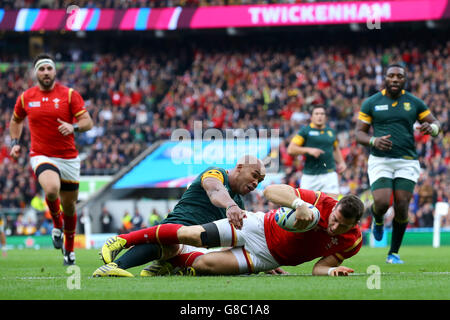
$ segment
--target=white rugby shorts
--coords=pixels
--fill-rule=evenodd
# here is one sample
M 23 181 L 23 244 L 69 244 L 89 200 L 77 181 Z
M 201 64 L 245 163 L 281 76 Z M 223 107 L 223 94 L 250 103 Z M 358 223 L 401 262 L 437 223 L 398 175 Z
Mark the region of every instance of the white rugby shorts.
M 420 164 L 418 160 L 409 160 L 397 158 L 378 157 L 376 156 L 370 155 L 368 159 L 368 174 L 370 186 L 376 181 L 381 178 L 388 178 L 393 180 L 396 178 L 402 178 L 414 181 L 416 184 L 420 175 Z
M 35 172 L 38 167 L 46 163 L 50 164 L 54 166 L 59 170 L 61 178 L 62 183 L 74 184 L 78 184 L 80 179 L 80 168 L 81 162 L 79 157 L 71 159 L 65 159 L 45 156 L 41 155 L 37 155 L 30 158 L 30 163 L 34 172 Z
M 339 185 L 338 174 L 335 172 L 331 172 L 329 173 L 314 175 L 303 174 L 301 178 L 300 184 L 300 188 L 309 190 L 320 191 L 327 193 L 335 194 L 339 194 Z
M 240 273 L 256 273 L 273 269 L 280 266 L 270 253 L 266 241 L 264 229 L 264 212 L 252 212 L 246 211 L 247 217 L 243 219 L 243 226 L 241 230 L 234 228 L 227 219 L 222 219 L 214 222 L 218 228 L 219 232 L 221 247 L 235 247 L 230 249 L 237 259 L 239 264 L 239 269 Z

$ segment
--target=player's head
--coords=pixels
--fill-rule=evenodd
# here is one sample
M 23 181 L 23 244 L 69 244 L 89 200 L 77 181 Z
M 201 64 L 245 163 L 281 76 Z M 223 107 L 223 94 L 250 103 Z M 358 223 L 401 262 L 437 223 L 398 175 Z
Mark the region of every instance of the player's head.
M 261 181 L 263 181 L 265 177 L 265 167 L 263 162 L 259 159 L 253 156 L 249 155 L 245 155 L 239 159 L 230 177 L 230 186 L 233 191 L 241 195 L 247 194 L 255 189 Z
M 399 64 L 392 64 L 387 67 L 385 75 L 385 86 L 386 90 L 391 97 L 397 97 L 401 92 L 404 88 L 406 81 L 406 72 L 405 67 Z
M 364 205 L 358 197 L 354 195 L 345 196 L 337 203 L 329 217 L 327 233 L 332 236 L 342 234 L 348 231 L 352 228 L 358 223 L 362 216 L 364 211 Z
M 311 121 L 313 125 L 320 128 L 324 126 L 326 122 L 326 114 L 325 107 L 320 105 L 316 105 L 312 107 L 311 112 Z
M 36 77 L 41 89 L 48 90 L 52 88 L 54 84 L 56 77 L 56 69 L 54 60 L 52 56 L 48 54 L 44 53 L 39 55 L 34 59 L 33 65 Z

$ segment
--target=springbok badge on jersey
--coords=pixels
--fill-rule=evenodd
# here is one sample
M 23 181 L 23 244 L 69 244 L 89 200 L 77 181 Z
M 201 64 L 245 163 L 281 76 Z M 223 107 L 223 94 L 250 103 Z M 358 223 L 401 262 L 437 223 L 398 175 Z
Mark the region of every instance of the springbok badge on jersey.
M 411 106 L 409 102 L 404 102 L 403 105 L 404 105 L 404 109 L 407 111 L 410 111 L 411 110 Z

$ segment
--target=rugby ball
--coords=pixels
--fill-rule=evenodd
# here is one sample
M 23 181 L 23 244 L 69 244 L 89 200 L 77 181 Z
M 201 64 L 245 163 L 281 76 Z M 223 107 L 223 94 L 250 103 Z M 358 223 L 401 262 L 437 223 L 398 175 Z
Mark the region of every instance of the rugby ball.
M 310 230 L 317 226 L 320 219 L 320 212 L 315 206 L 311 204 L 307 204 L 308 208 L 313 211 L 314 219 L 305 229 L 300 229 L 294 228 L 294 224 L 296 219 L 296 215 L 295 214 L 296 210 L 288 207 L 281 207 L 275 211 L 275 220 L 278 225 L 283 229 L 292 232 L 305 232 Z

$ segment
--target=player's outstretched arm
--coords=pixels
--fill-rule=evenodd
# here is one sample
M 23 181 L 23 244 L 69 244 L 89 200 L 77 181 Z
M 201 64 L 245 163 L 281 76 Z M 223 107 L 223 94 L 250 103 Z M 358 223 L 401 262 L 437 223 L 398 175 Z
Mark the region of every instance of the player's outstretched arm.
M 230 222 L 238 229 L 242 229 L 243 219 L 245 216 L 245 211 L 242 210 L 230 196 L 227 190 L 220 180 L 210 177 L 206 177 L 202 182 L 202 186 L 205 190 L 212 204 L 220 208 L 226 208 L 226 214 Z
M 264 197 L 268 200 L 272 202 L 277 205 L 285 207 L 291 207 L 294 200 L 298 198 L 294 188 L 288 185 L 284 184 L 274 184 L 266 187 L 264 191 Z
M 314 266 L 312 272 L 313 275 L 318 276 L 322 275 L 323 276 L 348 276 L 349 274 L 354 272 L 354 270 L 350 268 L 339 265 L 342 263 L 338 259 L 333 256 L 328 256 L 320 259 Z
M 264 189 L 264 197 L 270 201 L 274 203 L 283 207 L 288 207 L 296 209 L 296 221 L 294 227 L 300 230 L 305 229 L 311 222 L 314 218 L 313 213 L 308 207 L 297 195 L 294 188 L 288 185 L 284 184 L 280 184 L 276 185 L 270 185 Z

